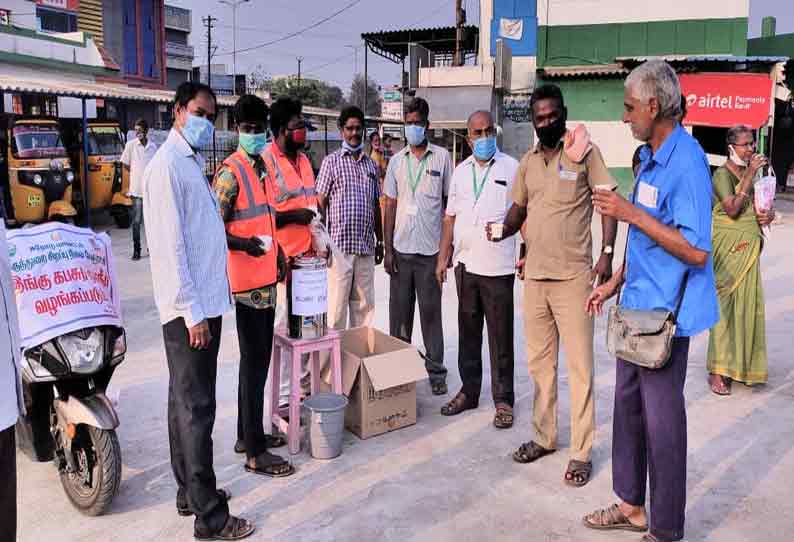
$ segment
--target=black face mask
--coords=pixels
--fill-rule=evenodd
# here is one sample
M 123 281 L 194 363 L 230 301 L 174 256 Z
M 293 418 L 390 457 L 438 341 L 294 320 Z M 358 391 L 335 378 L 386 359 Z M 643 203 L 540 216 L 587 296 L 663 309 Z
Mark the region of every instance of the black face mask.
M 537 135 L 540 141 L 543 146 L 550 149 L 555 148 L 565 133 L 566 129 L 566 120 L 564 116 L 561 116 L 554 122 L 544 127 L 536 128 Z

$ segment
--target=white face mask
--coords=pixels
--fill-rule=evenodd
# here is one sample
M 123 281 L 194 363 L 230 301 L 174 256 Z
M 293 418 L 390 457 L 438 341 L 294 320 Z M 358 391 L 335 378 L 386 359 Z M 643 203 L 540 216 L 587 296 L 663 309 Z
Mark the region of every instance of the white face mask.
M 741 167 L 747 167 L 748 163 L 740 158 L 736 152 L 734 147 L 731 144 L 729 147 L 729 157 L 732 162 L 737 165 Z

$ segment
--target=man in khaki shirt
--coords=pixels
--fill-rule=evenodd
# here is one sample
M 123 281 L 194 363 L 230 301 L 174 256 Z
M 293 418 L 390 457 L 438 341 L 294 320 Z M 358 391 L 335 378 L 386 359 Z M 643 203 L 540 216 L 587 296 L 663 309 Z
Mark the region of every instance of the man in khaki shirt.
M 614 190 L 616 186 L 608 171 L 598 147 L 580 138 L 584 134 L 565 133 L 567 112 L 560 89 L 553 85 L 544 85 L 533 92 L 530 105 L 539 144 L 525 155 L 520 163 L 512 193 L 514 202 L 504 222 L 502 239 L 522 230 L 527 246 L 527 257 L 524 264 L 524 314 L 529 370 L 535 385 L 533 412 L 534 440 L 521 445 L 512 457 L 519 463 L 529 463 L 555 451 L 557 443 L 557 370 L 560 339 L 565 350 L 571 398 L 571 459 L 564 477 L 567 484 L 580 487 L 589 481 L 592 470 L 590 459 L 595 427 L 593 380 L 593 319 L 582 310 L 594 283 L 599 284 L 611 277 L 613 248 L 617 227 L 615 219 L 602 217 L 604 246 L 597 264 L 592 266 L 591 222 L 593 217 L 592 194 L 596 189 Z

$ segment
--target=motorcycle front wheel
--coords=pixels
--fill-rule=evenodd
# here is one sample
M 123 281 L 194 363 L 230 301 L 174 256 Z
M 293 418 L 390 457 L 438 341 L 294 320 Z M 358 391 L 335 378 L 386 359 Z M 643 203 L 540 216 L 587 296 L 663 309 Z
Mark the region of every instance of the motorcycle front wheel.
M 88 516 L 99 516 L 106 512 L 119 489 L 121 478 L 121 450 L 115 430 L 104 430 L 88 426 L 81 426 L 72 443 L 71 453 L 77 469 L 73 473 L 66 469 L 60 471 L 60 479 L 68 498 L 79 511 Z

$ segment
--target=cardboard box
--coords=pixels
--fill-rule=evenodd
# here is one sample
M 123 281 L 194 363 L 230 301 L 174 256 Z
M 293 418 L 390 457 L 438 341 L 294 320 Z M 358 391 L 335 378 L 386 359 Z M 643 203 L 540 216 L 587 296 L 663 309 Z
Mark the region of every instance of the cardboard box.
M 351 432 L 364 439 L 415 424 L 417 417 L 416 394 L 416 382 L 427 378 L 424 362 L 416 349 L 411 345 L 370 327 L 360 327 L 341 332 L 343 390 L 349 401 L 345 418 L 345 425 Z

